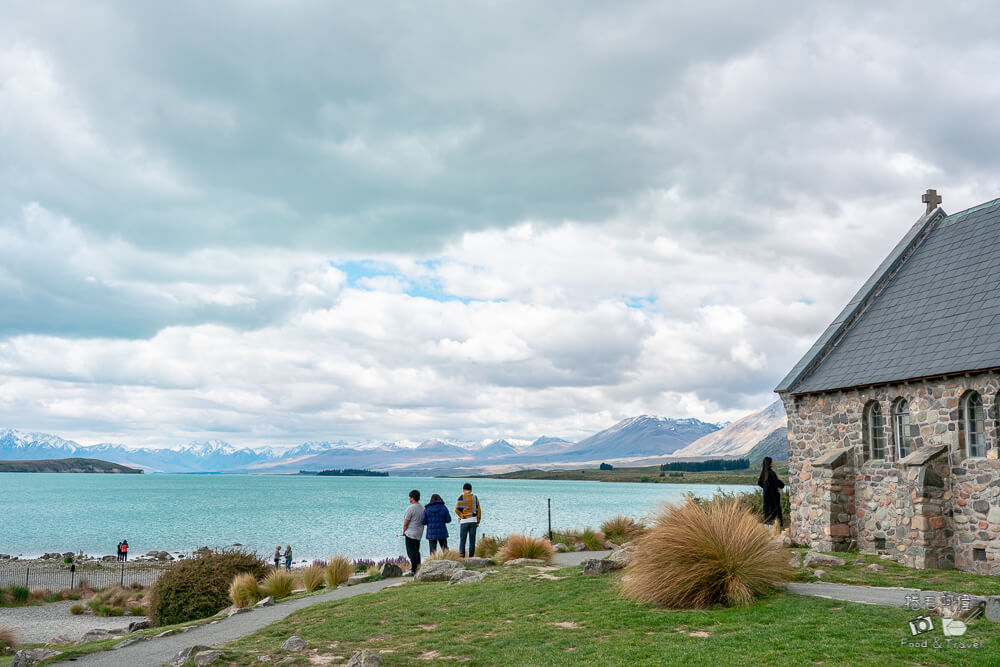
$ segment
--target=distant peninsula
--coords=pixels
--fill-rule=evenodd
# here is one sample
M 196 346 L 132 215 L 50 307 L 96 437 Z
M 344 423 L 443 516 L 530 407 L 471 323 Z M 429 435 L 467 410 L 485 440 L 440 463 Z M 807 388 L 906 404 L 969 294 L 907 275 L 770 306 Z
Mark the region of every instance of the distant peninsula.
M 382 472 L 365 469 L 333 469 L 323 470 L 316 472 L 301 470 L 299 474 L 302 475 L 328 476 L 355 476 L 378 477 L 387 477 L 390 475 L 386 472 Z
M 93 473 L 116 474 L 142 474 L 143 470 L 97 459 L 83 458 L 63 458 L 65 459 L 0 461 L 0 472 L 37 473 Z

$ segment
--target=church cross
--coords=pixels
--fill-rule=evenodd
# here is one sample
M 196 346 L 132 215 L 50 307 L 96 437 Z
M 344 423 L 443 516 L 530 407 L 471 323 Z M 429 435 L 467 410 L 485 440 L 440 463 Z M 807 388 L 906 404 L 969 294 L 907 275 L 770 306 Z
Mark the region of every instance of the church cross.
M 935 209 L 942 201 L 942 197 L 938 195 L 935 189 L 928 189 L 925 194 L 922 195 L 922 200 L 927 206 L 926 213 L 929 213 Z

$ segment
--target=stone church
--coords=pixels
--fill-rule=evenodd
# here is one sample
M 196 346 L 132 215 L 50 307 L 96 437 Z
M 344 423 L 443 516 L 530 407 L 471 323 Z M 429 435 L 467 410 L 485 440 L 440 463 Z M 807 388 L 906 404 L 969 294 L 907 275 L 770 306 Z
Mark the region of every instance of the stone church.
M 952 568 L 984 574 L 1000 574 L 1000 361 L 1000 198 L 948 216 L 938 205 L 942 199 L 931 189 L 922 197 L 928 208 L 829 327 L 776 388 L 788 415 L 792 539 L 823 551 L 890 551 L 915 568 Z

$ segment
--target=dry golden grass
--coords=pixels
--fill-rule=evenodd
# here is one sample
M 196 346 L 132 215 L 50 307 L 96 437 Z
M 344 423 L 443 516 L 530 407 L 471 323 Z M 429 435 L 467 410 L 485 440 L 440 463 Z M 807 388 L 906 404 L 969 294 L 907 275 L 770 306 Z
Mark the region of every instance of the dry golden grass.
M 437 560 L 449 560 L 458 562 L 462 562 L 464 560 L 458 551 L 453 549 L 438 549 L 432 553 L 427 557 L 423 559 L 424 561 Z
M 0 653 L 7 649 L 16 649 L 18 645 L 18 640 L 14 631 L 10 628 L 0 626 Z
M 313 564 L 302 570 L 301 577 L 304 589 L 308 592 L 312 592 L 322 587 L 324 583 L 325 575 L 325 567 L 318 564 Z
M 770 591 L 775 583 L 788 579 L 792 575 L 786 556 L 771 540 L 768 531 L 751 512 L 732 500 L 701 505 L 689 500 L 682 505 L 667 507 L 638 541 L 634 561 L 627 567 L 622 583 L 622 593 L 636 601 L 676 608 L 702 608 L 718 603 L 736 606 L 750 604 L 756 596 Z
M 642 535 L 645 530 L 645 526 L 631 517 L 623 515 L 617 515 L 603 522 L 601 528 L 607 539 L 618 544 L 633 540 Z
M 258 582 L 254 575 L 250 573 L 241 573 L 236 575 L 233 579 L 229 589 L 229 598 L 236 607 L 248 607 L 259 601 L 262 597 Z
M 288 571 L 279 569 L 273 571 L 267 575 L 260 585 L 261 592 L 271 596 L 276 600 L 290 596 L 295 585 L 296 581 L 296 577 Z
M 337 555 L 330 558 L 326 567 L 326 583 L 330 588 L 334 588 L 347 581 L 354 572 L 354 565 L 352 560 L 342 555 Z
M 496 555 L 497 561 L 501 563 L 520 558 L 539 559 L 551 564 L 553 556 L 553 546 L 547 539 L 534 537 L 529 535 L 513 534 L 507 538 L 503 547 Z

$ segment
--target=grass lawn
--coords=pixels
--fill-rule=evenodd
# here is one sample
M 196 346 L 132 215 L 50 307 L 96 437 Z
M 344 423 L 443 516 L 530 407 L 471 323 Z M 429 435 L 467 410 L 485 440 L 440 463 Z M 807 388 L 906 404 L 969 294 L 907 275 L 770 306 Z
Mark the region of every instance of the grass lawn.
M 399 588 L 307 608 L 227 647 L 231 664 L 258 665 L 258 656 L 284 657 L 279 645 L 294 633 L 309 641 L 310 651 L 297 658 L 298 664 L 342 664 L 361 648 L 381 649 L 387 665 L 426 665 L 429 661 L 475 665 L 647 664 L 652 665 L 865 665 L 900 664 L 923 665 L 995 665 L 1000 644 L 1000 625 L 981 619 L 971 622 L 964 643 L 980 642 L 980 648 L 933 648 L 933 640 L 946 644 L 937 621 L 933 632 L 912 639 L 906 623 L 917 614 L 911 611 L 777 593 L 746 608 L 721 608 L 703 611 L 676 611 L 636 604 L 617 595 L 618 574 L 584 578 L 578 566 L 553 572 L 558 580 L 533 578 L 531 568 L 502 569 L 481 582 L 457 586 L 438 583 L 411 583 Z M 928 639 L 928 648 L 904 646 L 911 641 Z

